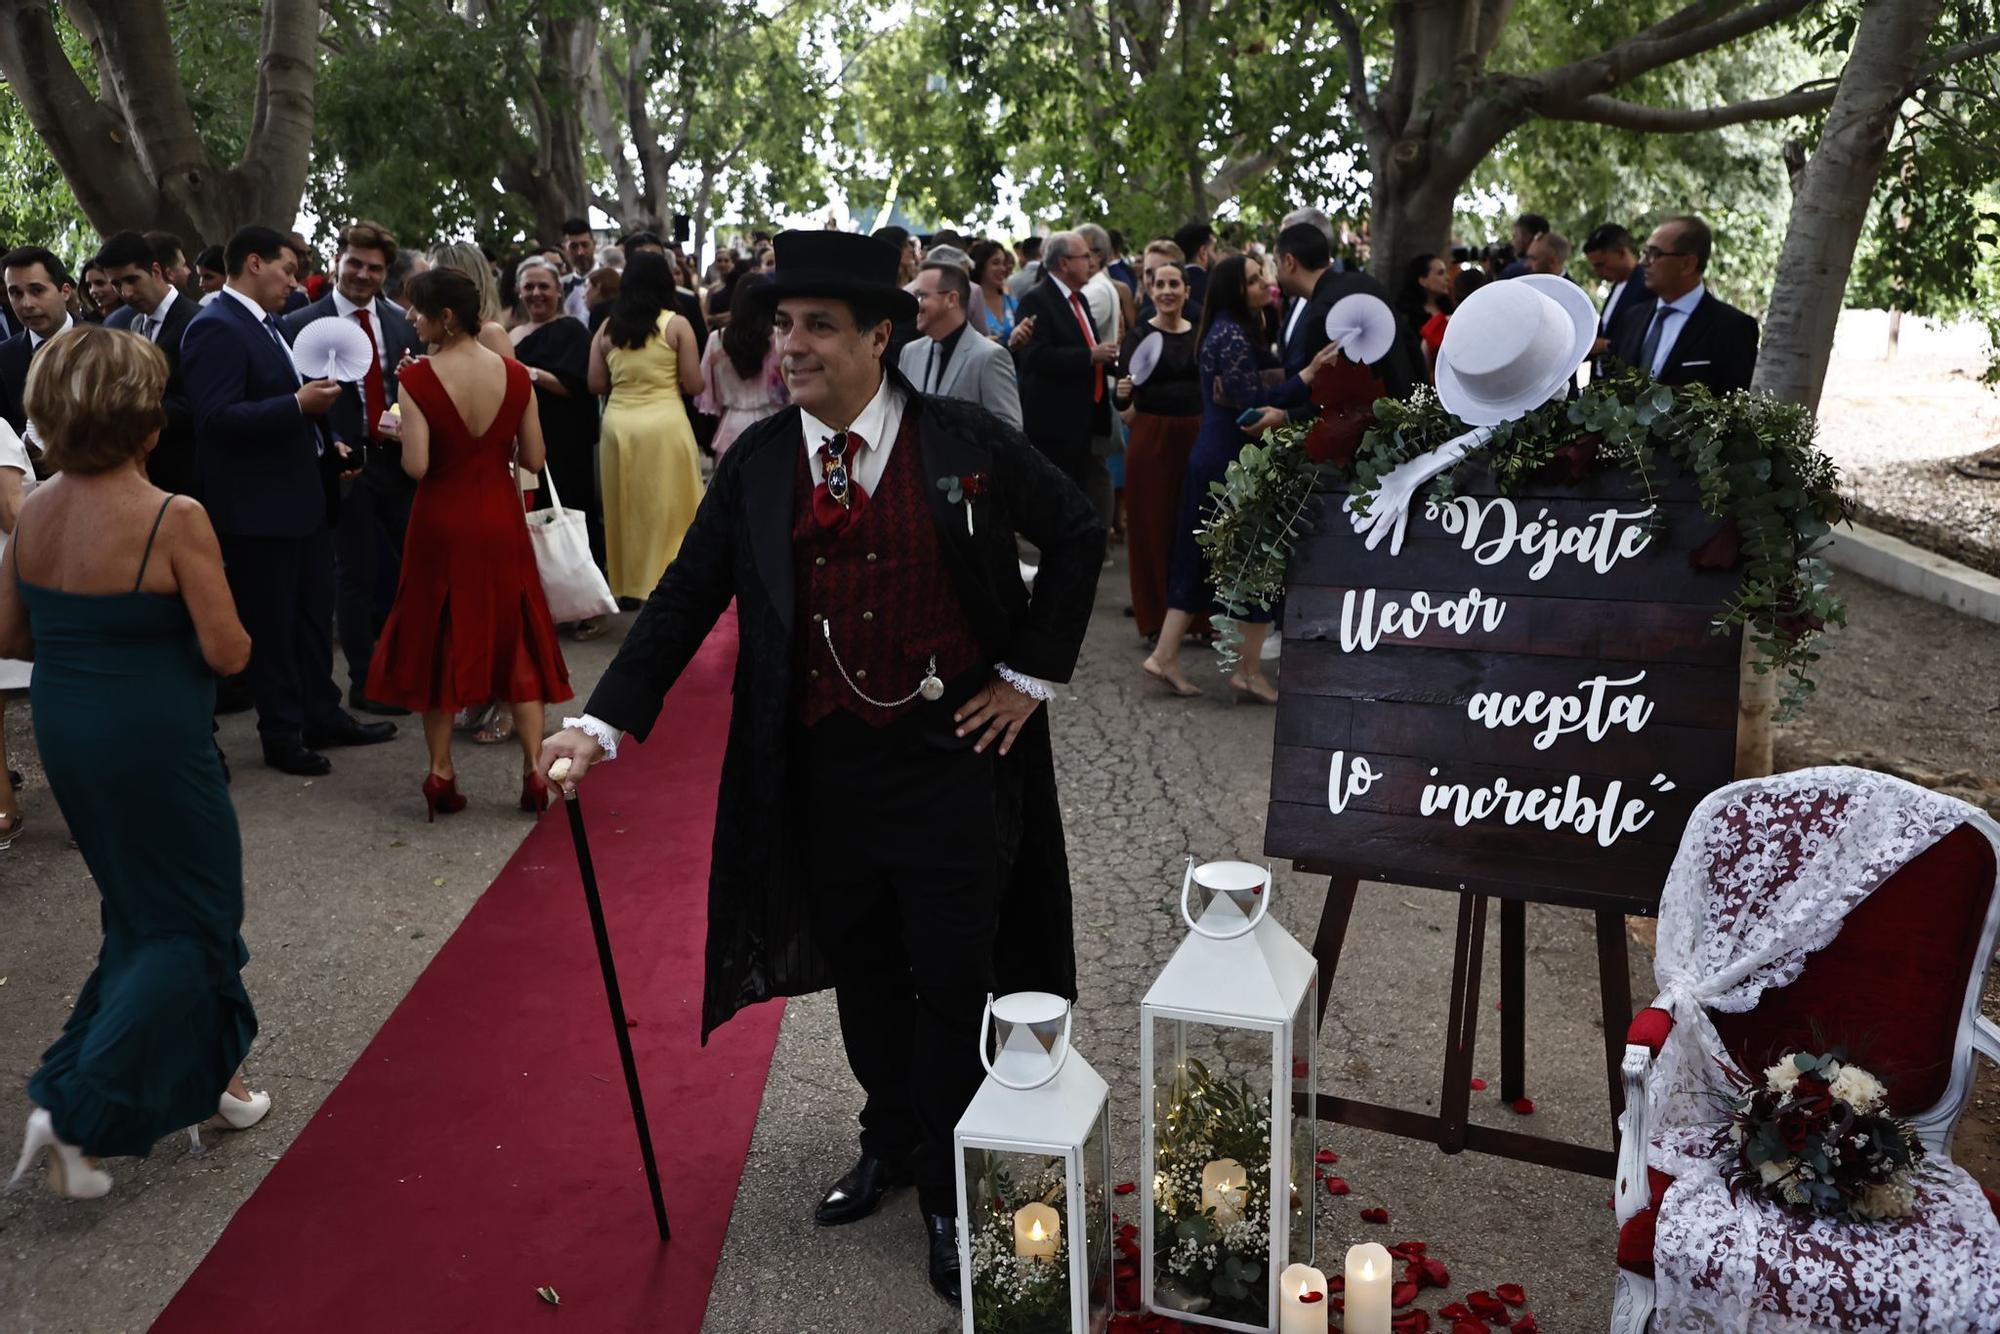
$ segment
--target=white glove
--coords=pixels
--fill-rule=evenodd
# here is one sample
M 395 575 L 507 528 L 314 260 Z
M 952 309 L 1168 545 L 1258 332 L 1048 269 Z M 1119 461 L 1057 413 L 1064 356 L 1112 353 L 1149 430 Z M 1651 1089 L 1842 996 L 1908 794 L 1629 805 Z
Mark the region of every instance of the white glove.
M 1407 526 L 1409 508 L 1417 492 L 1434 478 L 1460 463 L 1469 453 L 1484 446 L 1492 435 L 1492 428 L 1482 427 L 1450 440 L 1430 452 L 1399 464 L 1381 479 L 1369 497 L 1367 513 L 1357 512 L 1353 494 L 1342 504 L 1356 533 L 1366 535 L 1365 547 L 1372 552 L 1385 538 L 1389 538 L 1391 555 L 1399 555 Z

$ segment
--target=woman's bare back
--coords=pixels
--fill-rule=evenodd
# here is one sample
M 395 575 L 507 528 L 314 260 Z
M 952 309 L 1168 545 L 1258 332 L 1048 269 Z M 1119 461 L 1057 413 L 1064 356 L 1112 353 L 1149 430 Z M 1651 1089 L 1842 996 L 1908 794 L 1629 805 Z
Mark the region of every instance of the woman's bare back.
M 130 594 L 144 562 L 140 591 L 170 595 L 180 592 L 170 553 L 181 533 L 174 510 L 199 508 L 186 497 L 169 506 L 169 494 L 151 485 L 141 476 L 122 473 L 116 476 L 58 476 L 38 487 L 25 503 L 9 551 L 22 581 L 41 587 L 81 595 Z
M 467 339 L 442 352 L 432 354 L 428 362 L 469 434 L 475 439 L 483 437 L 492 427 L 503 409 L 507 384 L 507 364 L 505 359 L 475 341 Z

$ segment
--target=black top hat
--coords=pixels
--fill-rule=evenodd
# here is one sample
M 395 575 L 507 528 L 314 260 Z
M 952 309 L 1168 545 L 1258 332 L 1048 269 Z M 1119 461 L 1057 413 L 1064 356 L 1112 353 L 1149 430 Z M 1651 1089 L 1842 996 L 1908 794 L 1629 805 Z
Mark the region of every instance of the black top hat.
M 861 234 L 831 230 L 789 230 L 774 237 L 776 269 L 771 281 L 759 290 L 759 296 L 772 305 L 788 297 L 824 297 L 880 301 L 897 322 L 914 318 L 917 312 L 917 299 L 899 286 L 898 279 L 902 256 L 895 247 Z

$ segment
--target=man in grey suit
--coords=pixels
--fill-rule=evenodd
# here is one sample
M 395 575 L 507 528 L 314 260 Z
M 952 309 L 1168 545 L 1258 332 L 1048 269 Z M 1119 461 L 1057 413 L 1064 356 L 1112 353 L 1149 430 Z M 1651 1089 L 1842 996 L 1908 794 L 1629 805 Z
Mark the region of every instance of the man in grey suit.
M 975 402 L 1019 431 L 1023 420 L 1013 360 L 1002 345 L 968 329 L 967 309 L 972 288 L 963 268 L 950 262 L 924 264 L 911 291 L 918 299 L 917 329 L 919 336 L 903 348 L 898 369 L 920 392 Z

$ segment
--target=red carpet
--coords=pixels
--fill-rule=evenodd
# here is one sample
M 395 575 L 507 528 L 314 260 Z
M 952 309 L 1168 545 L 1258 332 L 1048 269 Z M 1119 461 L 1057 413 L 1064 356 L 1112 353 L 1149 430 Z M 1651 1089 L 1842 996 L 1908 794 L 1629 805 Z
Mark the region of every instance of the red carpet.
M 709 847 L 736 646 L 734 614 L 724 620 L 678 683 L 652 741 L 591 775 L 584 808 L 674 1232 L 670 1245 L 658 1241 L 564 813 L 550 809 L 152 1328 L 159 1334 L 282 1328 L 290 1333 L 544 1329 L 552 1317 L 574 1330 L 694 1332 L 700 1327 L 765 1083 L 781 1007 L 756 1006 L 720 1029 L 706 1050 L 698 1042 Z M 561 1294 L 560 1313 L 535 1295 L 544 1284 Z

